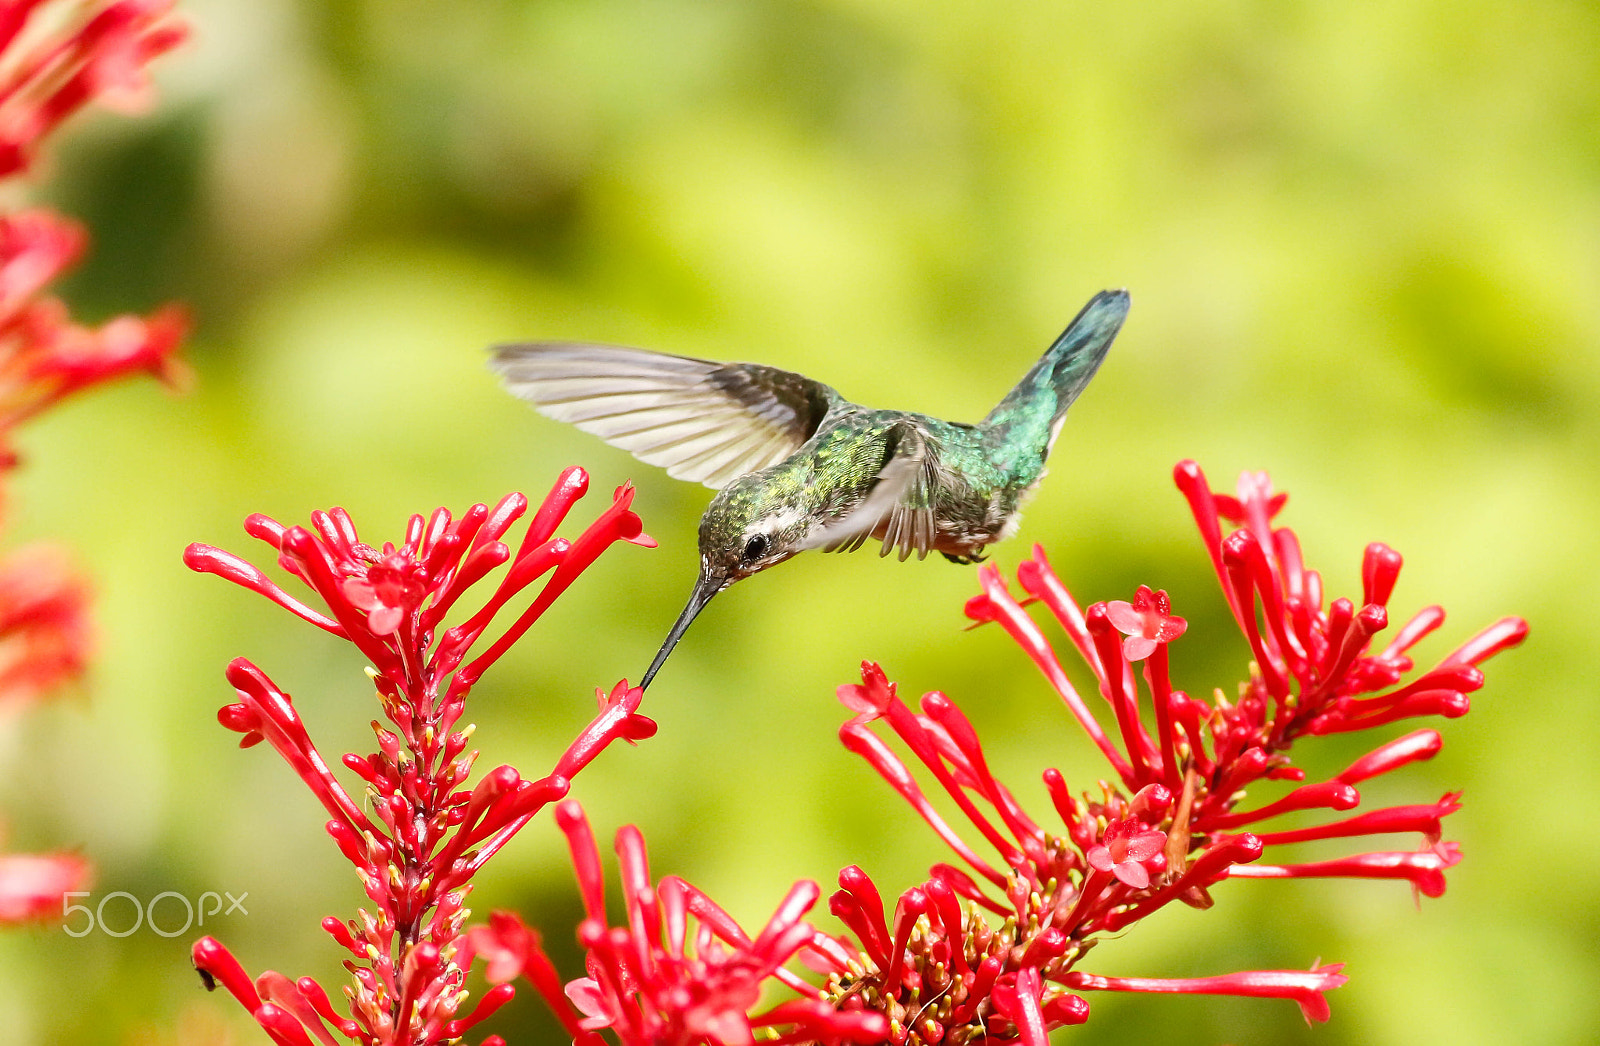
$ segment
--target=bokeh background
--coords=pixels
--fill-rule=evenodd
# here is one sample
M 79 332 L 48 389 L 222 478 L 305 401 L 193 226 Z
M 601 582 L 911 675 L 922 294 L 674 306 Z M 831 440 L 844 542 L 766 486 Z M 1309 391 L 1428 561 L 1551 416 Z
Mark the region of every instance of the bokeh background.
M 539 773 L 591 713 L 592 689 L 641 672 L 685 598 L 695 570 L 694 525 L 709 496 L 506 398 L 483 368 L 485 344 L 569 336 L 775 364 L 817 376 L 857 399 L 973 421 L 989 410 L 1094 290 L 1128 285 L 1135 308 L 1109 362 L 1072 414 L 1019 537 L 994 556 L 1008 570 L 1038 541 L 1084 600 L 1128 598 L 1140 582 L 1167 588 L 1192 627 L 1172 654 L 1180 686 L 1232 688 L 1246 664 L 1169 469 L 1193 456 L 1224 486 L 1241 469 L 1266 468 L 1291 496 L 1286 515 L 1335 594 L 1358 591 L 1361 547 L 1380 538 L 1407 554 L 1395 611 L 1440 601 L 1451 616 L 1426 658 L 1506 612 L 1530 618 L 1533 638 L 1500 660 L 1437 759 L 1368 789 L 1372 801 L 1421 802 L 1461 787 L 1467 804 L 1449 825 L 1466 852 L 1445 896 L 1416 908 L 1403 884 L 1236 882 L 1209 912 L 1169 911 L 1098 949 L 1087 966 L 1102 974 L 1180 976 L 1346 961 L 1331 1024 L 1307 1031 L 1291 1003 L 1100 995 L 1074 1042 L 1564 1043 L 1586 1041 L 1597 1023 L 1596 659 L 1592 603 L 1600 441 L 1600 11 L 1585 3 L 924 4 L 895 0 L 553 0 L 546 2 L 190 0 L 195 40 L 160 65 L 160 108 L 138 121 L 101 113 L 74 124 L 32 192 L 90 223 L 95 250 L 64 290 L 87 319 L 182 299 L 194 309 L 196 388 L 181 399 L 137 382 L 80 400 L 24 431 L 5 541 L 62 540 L 95 580 L 100 638 L 95 671 L 78 695 L 4 724 L 0 797 L 11 850 L 77 847 L 99 867 L 95 893 L 248 892 L 247 913 L 207 924 L 249 967 L 342 980 L 320 917 L 351 913 L 362 898 L 307 791 L 267 749 L 240 752 L 215 721 L 227 659 L 248 655 L 292 692 L 326 753 L 370 750 L 373 705 L 355 653 L 240 590 L 182 568 L 181 548 L 197 539 L 256 554 L 239 523 L 256 510 L 290 521 L 343 504 L 372 541 L 398 536 L 409 513 L 545 490 L 563 465 L 584 463 L 601 492 L 631 478 L 656 549 L 608 552 L 475 694 L 482 758 Z M 575 786 L 602 836 L 631 821 L 647 833 L 657 873 L 681 873 L 747 920 L 763 919 L 792 882 L 858 863 L 896 892 L 945 855 L 879 779 L 837 745 L 834 688 L 874 658 L 910 693 L 942 688 L 965 706 L 1023 801 L 1041 809 L 1044 765 L 1088 789 L 1104 771 L 1027 660 L 996 629 L 962 630 L 975 569 L 862 555 L 805 558 L 724 595 L 698 621 L 647 698 L 661 735 L 608 753 Z M 265 1042 L 232 1000 L 202 993 L 183 936 L 73 937 L 47 927 L 0 935 L 0 1021 L 11 1043 Z M 576 900 L 558 832 L 537 822 L 479 879 L 475 908 L 514 907 L 545 928 L 573 975 Z M 561 1041 L 527 995 L 486 1026 L 520 1042 Z M 1299 750 L 1313 777 L 1343 767 L 1368 739 Z

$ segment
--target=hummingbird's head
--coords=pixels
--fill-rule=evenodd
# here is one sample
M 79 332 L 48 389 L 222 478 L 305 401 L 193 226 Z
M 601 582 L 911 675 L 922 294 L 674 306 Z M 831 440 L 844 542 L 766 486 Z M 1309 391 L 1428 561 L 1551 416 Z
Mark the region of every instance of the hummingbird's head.
M 802 549 L 811 521 L 799 506 L 775 500 L 759 483 L 743 483 L 737 480 L 716 495 L 702 518 L 699 533 L 702 577 L 720 579 L 724 587 L 794 556 Z

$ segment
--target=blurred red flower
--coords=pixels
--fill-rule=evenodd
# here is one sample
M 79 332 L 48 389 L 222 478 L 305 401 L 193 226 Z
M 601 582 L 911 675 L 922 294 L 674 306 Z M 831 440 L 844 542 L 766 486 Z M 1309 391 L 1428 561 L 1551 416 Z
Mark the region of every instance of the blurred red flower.
M 141 370 L 180 385 L 186 373 L 176 353 L 189 325 L 182 308 L 169 305 L 146 317 L 122 315 L 93 328 L 73 321 L 65 304 L 44 289 L 83 254 L 88 236 L 79 225 L 48 210 L 33 208 L 0 213 L 0 477 L 17 464 L 10 436 L 18 425 L 80 390 Z M 17 0 L 0 5 L 0 180 L 21 174 L 36 159 L 45 136 L 91 101 L 127 110 L 148 100 L 147 63 L 185 39 L 187 24 L 169 14 L 173 0 L 122 0 L 77 4 L 60 0 Z M 56 552 L 37 547 L 10 555 L 0 566 L 0 712 L 16 710 L 82 676 L 89 645 L 87 586 Z M 0 922 L 62 915 L 62 893 L 83 884 L 89 865 L 74 855 L 0 857 Z

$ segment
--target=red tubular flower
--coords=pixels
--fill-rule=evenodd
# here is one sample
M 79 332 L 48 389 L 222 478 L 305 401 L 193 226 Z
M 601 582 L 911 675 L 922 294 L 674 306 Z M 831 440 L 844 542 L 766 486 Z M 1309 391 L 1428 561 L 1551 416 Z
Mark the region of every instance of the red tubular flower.
M 1403 878 L 1411 881 L 1415 893 L 1437 898 L 1445 892 L 1444 870 L 1459 862 L 1461 856 L 1458 845 L 1450 841 L 1427 846 L 1419 852 L 1379 852 L 1359 854 L 1335 860 L 1289 865 L 1241 865 L 1229 869 L 1229 876 L 1240 878 L 1299 878 L 1308 877 Z
M 1091 847 L 1085 854 L 1088 864 L 1096 870 L 1112 874 L 1126 885 L 1141 890 L 1147 888 L 1150 882 L 1150 872 L 1145 863 L 1162 854 L 1166 841 L 1166 833 L 1149 828 L 1137 818 L 1128 818 L 1117 822 L 1108 828 L 1103 843 Z
M 195 946 L 194 960 L 204 975 L 229 989 L 277 1043 L 331 1043 L 333 1031 L 366 1046 L 451 1042 L 509 1000 L 512 988 L 494 989 L 467 1012 L 464 982 L 475 951 L 488 959 L 492 973 L 504 973 L 527 946 L 501 923 L 497 935 L 463 933 L 472 876 L 543 807 L 567 794 L 571 777 L 614 741 L 649 738 L 656 725 L 636 712 L 643 692 L 621 681 L 609 694 L 597 693 L 599 712 L 545 776 L 532 781 L 504 765 L 468 784 L 477 753 L 467 749 L 474 727 L 459 725 L 467 696 L 477 680 L 602 551 L 619 540 L 652 546 L 631 509 L 632 488 L 618 488 L 610 507 L 575 540 L 554 537 L 555 530 L 587 488 L 587 475 L 575 467 L 565 472 L 517 540 L 509 534 L 528 507 L 522 494 L 509 495 L 492 508 L 479 504 L 457 519 L 443 509 L 411 520 L 402 544 L 367 545 L 342 509 L 313 513 L 311 528 L 287 527 L 259 514 L 246 521 L 246 531 L 274 547 L 280 565 L 309 587 L 321 609 L 302 603 L 241 557 L 207 545 L 191 545 L 184 555 L 189 567 L 228 578 L 356 646 L 374 667 L 368 670 L 389 727 L 374 722 L 377 752 L 345 755 L 341 764 L 361 782 L 361 792 L 350 792 L 313 742 L 290 697 L 244 658 L 234 661 L 226 672 L 239 700 L 220 709 L 218 719 L 248 747 L 265 740 L 308 786 L 330 816 L 326 830 L 360 877 L 373 908 L 348 922 L 326 919 L 323 927 L 351 956 L 350 1013 L 340 1017 L 314 980 L 292 981 L 268 970 L 253 986 L 224 947 L 208 937 Z M 472 587 L 500 567 L 506 568 L 477 609 L 449 628 L 442 621 Z M 487 637 L 495 616 L 543 578 L 533 596 L 498 637 Z
M 1348 978 L 1341 974 L 1343 964 L 1316 965 L 1311 971 L 1281 970 L 1256 971 L 1206 978 L 1110 978 L 1078 973 L 1069 974 L 1066 979 L 1073 987 L 1085 990 L 1105 990 L 1137 992 L 1213 994 L 1261 998 L 1287 998 L 1297 1002 L 1307 1023 L 1327 1021 L 1331 1013 L 1324 993 L 1344 985 Z
M 889 1023 L 879 1014 L 830 1005 L 783 966 L 802 954 L 816 964 L 838 969 L 845 948 L 801 920 L 820 896 L 815 882 L 797 882 L 762 931 L 753 938 L 707 896 L 670 875 L 652 887 L 643 836 L 631 825 L 616 833 L 626 925 L 608 926 L 598 848 L 582 808 L 570 799 L 557 807 L 555 819 L 566 835 L 588 914 L 577 933 L 585 949 L 587 976 L 560 985 L 536 935 L 510 913 L 495 913 L 489 926 L 472 931 L 475 945 L 498 956 L 490 968 L 492 981 L 520 973 L 534 985 L 579 1045 L 603 1043 L 598 1030 L 607 1029 L 622 1046 L 747 1046 L 758 1037 L 771 1043 L 877 1043 L 890 1037 Z M 764 986 L 785 984 L 803 995 L 756 1013 Z
M 1257 971 L 1186 980 L 1106 978 L 1074 968 L 1102 934 L 1118 932 L 1174 900 L 1208 908 L 1210 887 L 1227 878 L 1407 878 L 1419 894 L 1438 896 L 1460 849 L 1441 839 L 1441 820 L 1460 805 L 1454 793 L 1431 805 L 1384 808 L 1289 831 L 1240 833 L 1293 810 L 1351 811 L 1361 804 L 1356 784 L 1436 753 L 1440 735 L 1424 729 L 1380 745 L 1332 780 L 1308 783 L 1288 759 L 1292 743 L 1308 735 L 1369 729 L 1421 714 L 1458 715 L 1484 678 L 1478 664 L 1522 640 L 1527 625 L 1510 617 L 1479 633 L 1433 668 L 1416 675 L 1406 651 L 1444 620 L 1437 606 L 1421 611 L 1385 645 L 1378 644 L 1402 561 L 1397 552 L 1376 542 L 1365 550 L 1362 601 L 1325 601 L 1319 574 L 1304 568 L 1294 533 L 1270 523 L 1285 501 L 1262 472 L 1241 478 L 1237 497 L 1213 494 L 1195 464 L 1185 461 L 1176 471 L 1229 604 L 1254 654 L 1250 676 L 1231 701 L 1218 690 L 1214 705 L 1172 688 L 1166 646 L 1186 632 L 1165 594 L 1141 585 L 1133 601 L 1079 606 L 1039 550 L 1016 573 L 1029 598 L 1048 607 L 1095 678 L 1105 709 L 1098 715 L 1074 688 L 1046 636 L 991 567 L 979 572 L 984 591 L 966 605 L 970 618 L 1000 623 L 1039 667 L 1104 756 L 1121 788 L 1103 782 L 1098 793 L 1075 798 L 1055 769 L 1043 776 L 1062 829 L 1042 828 L 991 773 L 975 731 L 947 696 L 930 692 L 913 713 L 874 663 L 864 664 L 861 684 L 840 687 L 840 699 L 855 716 L 840 729 L 842 743 L 868 761 L 932 828 L 966 868 L 936 864 L 931 881 L 904 893 L 890 911 L 860 869 L 848 869 L 830 906 L 862 942 L 845 975 L 828 982 L 828 998 L 882 1012 L 899 1031 L 893 1041 L 932 1044 L 986 1037 L 1035 1043 L 1051 1028 L 1085 1019 L 1088 1007 L 1067 989 L 1218 993 L 1295 999 L 1309 1021 L 1327 1019 L 1325 992 L 1344 982 L 1337 965 L 1297 971 Z M 1419 852 L 1378 851 L 1317 863 L 1257 864 L 1264 850 L 1303 841 L 1412 832 L 1424 837 Z M 912 770 L 875 731 L 893 732 L 959 811 L 965 827 L 954 826 L 938 813 Z M 1274 779 L 1296 785 L 1278 800 L 1240 811 L 1247 790 Z M 981 837 L 993 860 L 963 836 L 967 828 Z M 1218 517 L 1241 527 L 1225 534 Z
M 1158 645 L 1168 643 L 1182 635 L 1188 625 L 1184 619 L 1171 614 L 1170 600 L 1165 591 L 1153 592 L 1148 586 L 1140 585 L 1133 602 L 1111 601 L 1105 604 L 1107 616 L 1113 625 L 1128 637 L 1123 643 L 1124 656 L 1131 662 L 1143 660 L 1156 650 Z

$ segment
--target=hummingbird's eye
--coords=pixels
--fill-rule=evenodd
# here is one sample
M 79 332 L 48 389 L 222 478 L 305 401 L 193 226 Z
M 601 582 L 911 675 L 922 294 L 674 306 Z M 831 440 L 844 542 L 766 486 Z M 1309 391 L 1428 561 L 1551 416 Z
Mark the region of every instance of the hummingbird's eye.
M 744 548 L 742 558 L 744 562 L 749 563 L 758 560 L 768 552 L 769 540 L 765 534 L 756 534 L 749 538 Z

